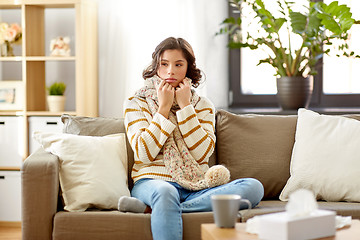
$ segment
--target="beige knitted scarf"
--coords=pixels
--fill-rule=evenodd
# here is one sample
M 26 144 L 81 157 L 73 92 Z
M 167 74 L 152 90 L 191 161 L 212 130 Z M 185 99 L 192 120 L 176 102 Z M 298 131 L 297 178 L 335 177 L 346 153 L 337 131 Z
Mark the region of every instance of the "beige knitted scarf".
M 195 191 L 203 189 L 208 187 L 208 185 L 204 179 L 205 177 L 205 173 L 197 162 L 192 156 L 183 138 L 177 123 L 176 112 L 180 109 L 175 99 L 169 114 L 169 119 L 176 127 L 170 135 L 163 146 L 163 160 L 168 173 L 171 175 L 174 181 L 186 189 Z M 158 107 L 157 89 L 161 79 L 155 75 L 154 77 L 145 80 L 145 86 L 135 93 L 135 97 L 145 99 L 153 117 L 157 113 Z M 201 98 L 192 90 L 191 104 L 195 107 Z

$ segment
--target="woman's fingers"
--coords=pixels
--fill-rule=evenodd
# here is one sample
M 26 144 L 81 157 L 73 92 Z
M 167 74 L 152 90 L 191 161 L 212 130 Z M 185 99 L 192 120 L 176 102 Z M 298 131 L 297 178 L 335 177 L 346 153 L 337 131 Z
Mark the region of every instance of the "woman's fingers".
M 167 83 L 166 82 L 165 80 L 161 80 L 160 85 L 159 83 L 159 88 L 165 87 L 163 86 Z
M 190 87 L 189 81 L 187 81 L 186 77 L 184 80 L 179 83 L 179 87 L 182 88 L 186 87 Z
M 170 84 L 166 83 L 166 86 L 167 90 L 171 90 L 172 86 Z
M 173 90 L 173 87 L 169 84 L 165 82 L 167 81 L 163 80 L 162 80 L 159 85 L 159 90 L 162 91 L 166 90 L 170 91 Z
M 183 81 L 183 84 L 186 86 L 190 86 L 190 83 L 188 79 L 186 77 Z

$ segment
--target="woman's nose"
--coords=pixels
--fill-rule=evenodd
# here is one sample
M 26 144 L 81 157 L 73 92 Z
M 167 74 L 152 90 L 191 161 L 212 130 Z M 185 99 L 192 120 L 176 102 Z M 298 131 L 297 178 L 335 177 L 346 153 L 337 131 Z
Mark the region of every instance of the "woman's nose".
M 174 75 L 173 67 L 169 66 L 168 71 L 168 75 Z

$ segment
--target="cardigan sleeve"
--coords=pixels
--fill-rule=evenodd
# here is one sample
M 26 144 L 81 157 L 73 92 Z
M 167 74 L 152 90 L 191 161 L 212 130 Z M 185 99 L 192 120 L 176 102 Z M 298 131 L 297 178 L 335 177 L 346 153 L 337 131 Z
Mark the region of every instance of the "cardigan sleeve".
M 196 161 L 200 164 L 207 164 L 209 158 L 213 152 L 215 147 L 215 139 L 216 141 L 215 132 L 215 109 L 212 103 L 207 99 L 202 97 L 198 104 L 197 104 L 195 108 L 191 105 L 188 106 L 177 112 L 177 117 L 180 130 L 187 145 L 192 155 Z
M 128 138 L 135 155 L 135 158 L 144 163 L 148 163 L 153 161 L 159 153 L 162 147 L 169 136 L 175 128 L 175 125 L 170 121 L 160 114 L 156 113 L 153 117 L 148 109 L 147 104 L 141 104 L 142 106 L 137 102 L 135 98 L 131 98 L 125 102 L 125 126 Z

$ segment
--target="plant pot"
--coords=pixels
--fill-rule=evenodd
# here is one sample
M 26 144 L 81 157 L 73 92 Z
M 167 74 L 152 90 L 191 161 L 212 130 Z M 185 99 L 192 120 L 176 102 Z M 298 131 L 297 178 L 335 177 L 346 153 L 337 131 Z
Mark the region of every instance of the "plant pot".
M 55 95 L 49 95 L 47 98 L 49 110 L 51 112 L 63 112 L 65 108 L 65 102 L 66 98 L 65 96 Z
M 313 80 L 312 76 L 306 78 L 302 77 L 285 77 L 277 78 L 277 97 L 279 104 L 283 110 L 296 110 L 300 108 L 307 108 L 310 102 L 313 90 Z

